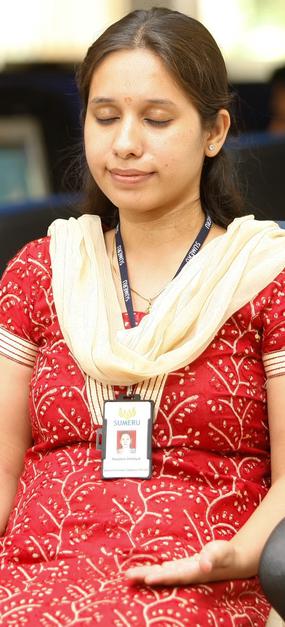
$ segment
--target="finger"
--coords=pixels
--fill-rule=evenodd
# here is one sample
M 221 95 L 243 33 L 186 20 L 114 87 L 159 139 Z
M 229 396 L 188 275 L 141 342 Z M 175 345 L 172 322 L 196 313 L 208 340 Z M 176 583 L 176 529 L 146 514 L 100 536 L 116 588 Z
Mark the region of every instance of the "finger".
M 174 568 L 177 568 L 177 565 L 187 565 L 189 561 L 189 560 L 193 560 L 199 562 L 200 558 L 200 554 L 198 553 L 196 553 L 191 556 L 186 558 L 182 558 L 178 560 L 174 560 L 164 561 L 162 565 L 165 566 L 170 566 Z
M 193 556 L 193 558 L 187 558 L 166 563 L 163 564 L 160 570 L 153 570 L 146 575 L 145 579 L 145 583 L 149 585 L 181 585 L 197 581 L 200 574 L 199 557 L 197 558 Z
M 162 567 L 161 565 L 154 565 L 150 566 L 141 566 L 130 568 L 125 572 L 125 576 L 130 579 L 132 579 L 136 581 L 144 581 L 146 576 L 152 573 L 152 572 L 155 573 L 160 571 Z
M 185 564 L 187 568 L 187 566 L 189 559 L 193 560 L 197 561 L 196 562 L 199 566 L 200 570 L 204 573 L 208 573 L 212 570 L 214 565 L 214 561 L 211 555 L 211 553 L 209 554 L 205 551 L 200 552 L 202 553 L 197 553 L 192 556 L 190 557 L 192 558 L 183 558 L 178 562 L 182 565 Z M 169 561 L 168 562 L 164 562 L 163 565 L 165 565 L 169 566 L 172 564 L 177 564 L 177 562 Z M 193 564 L 191 564 L 191 571 L 193 571 Z
M 183 558 L 176 560 L 165 561 L 161 564 L 142 566 L 132 567 L 128 569 L 125 573 L 126 576 L 134 578 L 137 577 L 142 577 L 152 573 L 156 574 L 157 573 L 159 574 L 162 569 L 165 569 L 165 567 L 169 567 L 171 570 L 176 571 L 178 567 L 183 568 L 189 564 L 189 560 L 199 561 L 199 554 L 197 553 L 192 556 L 193 557 L 187 558 Z

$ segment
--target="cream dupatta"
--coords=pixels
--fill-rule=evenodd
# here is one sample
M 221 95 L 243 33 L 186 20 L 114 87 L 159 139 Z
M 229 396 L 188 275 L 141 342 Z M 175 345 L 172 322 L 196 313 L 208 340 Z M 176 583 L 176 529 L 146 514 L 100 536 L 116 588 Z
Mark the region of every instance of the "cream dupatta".
M 179 274 L 156 300 L 150 313 L 143 318 L 137 327 L 125 329 L 106 251 L 100 218 L 92 215 L 83 215 L 79 219 L 57 220 L 49 227 L 53 294 L 60 326 L 67 345 L 85 373 L 94 381 L 101 383 L 107 390 L 113 385 L 129 386 L 157 376 L 162 381 L 166 374 L 183 367 L 198 357 L 211 342 L 218 330 L 231 315 L 257 295 L 285 266 L 285 234 L 276 223 L 269 221 L 259 222 L 251 216 L 235 219 L 224 234 L 212 240 L 194 257 L 189 261 Z

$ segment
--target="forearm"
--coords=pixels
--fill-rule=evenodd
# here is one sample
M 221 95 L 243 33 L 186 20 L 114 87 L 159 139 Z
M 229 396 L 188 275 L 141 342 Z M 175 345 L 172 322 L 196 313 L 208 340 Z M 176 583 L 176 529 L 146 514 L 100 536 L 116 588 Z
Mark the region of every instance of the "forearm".
M 281 476 L 271 487 L 267 494 L 260 504 L 248 520 L 236 534 L 232 539 L 231 542 L 235 550 L 236 560 L 236 571 L 232 575 L 236 577 L 248 577 L 257 574 L 261 553 L 267 539 L 274 528 L 277 524 L 285 515 L 285 476 Z
M 0 537 L 4 534 L 7 524 L 10 513 L 11 512 L 16 493 L 18 484 L 18 478 L 15 476 L 1 469 L 0 470 Z
M 191 558 L 186 558 L 152 566 L 143 566 L 129 569 L 126 573 L 127 577 L 137 582 L 142 582 L 148 585 L 185 585 L 240 578 L 246 578 L 256 575 L 262 550 L 267 539 L 276 525 L 285 515 L 285 504 L 284 500 L 285 488 L 285 476 L 281 476 L 272 486 L 264 499 L 248 520 L 230 541 L 217 540 L 207 543 L 200 552 Z

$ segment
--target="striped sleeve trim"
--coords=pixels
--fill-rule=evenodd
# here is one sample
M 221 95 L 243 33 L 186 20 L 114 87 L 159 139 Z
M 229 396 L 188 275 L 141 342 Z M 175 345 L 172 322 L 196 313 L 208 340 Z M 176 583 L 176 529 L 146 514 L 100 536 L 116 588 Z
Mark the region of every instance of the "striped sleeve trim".
M 267 378 L 284 375 L 285 373 L 285 350 L 269 353 L 263 355 L 263 362 Z
M 33 367 L 34 363 L 36 359 L 38 348 L 35 344 L 25 339 L 21 338 L 0 326 L 0 353 L 5 356 L 24 365 L 28 366 Z

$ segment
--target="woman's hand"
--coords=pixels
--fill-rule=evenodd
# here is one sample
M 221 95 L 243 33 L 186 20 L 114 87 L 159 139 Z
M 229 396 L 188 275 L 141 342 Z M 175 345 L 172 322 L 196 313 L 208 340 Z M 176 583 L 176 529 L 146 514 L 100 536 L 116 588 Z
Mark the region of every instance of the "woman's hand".
M 218 580 L 229 579 L 240 576 L 238 567 L 237 552 L 235 548 L 230 541 L 212 541 L 204 546 L 200 553 L 196 553 L 194 556 L 151 566 L 141 566 L 128 569 L 125 574 L 130 579 L 137 583 L 143 583 L 147 585 L 170 585 L 172 586 L 203 583 Z

